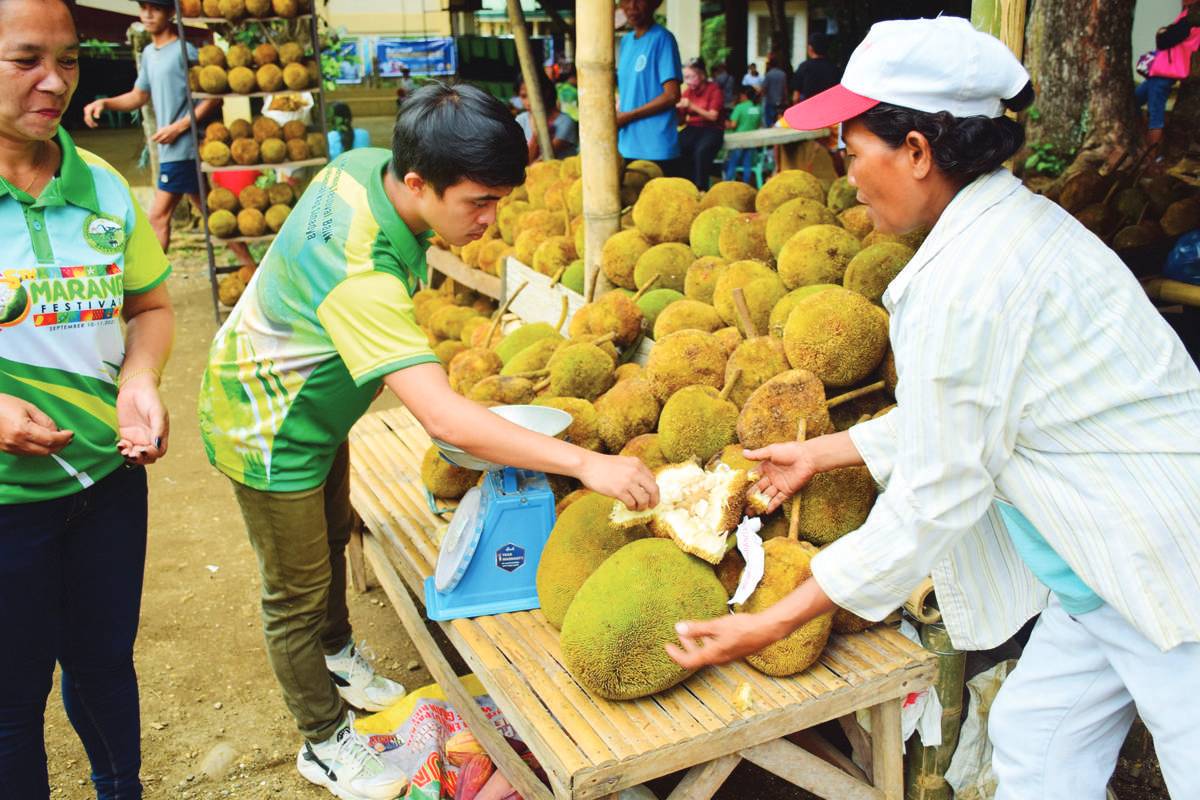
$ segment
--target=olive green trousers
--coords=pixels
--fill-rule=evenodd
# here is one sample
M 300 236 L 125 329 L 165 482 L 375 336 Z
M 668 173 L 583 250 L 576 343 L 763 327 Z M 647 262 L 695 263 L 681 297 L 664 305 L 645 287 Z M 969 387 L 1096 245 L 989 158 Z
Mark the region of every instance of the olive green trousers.
M 261 608 L 268 658 L 281 687 L 286 704 L 304 737 L 313 743 L 332 737 L 348 711 L 327 669 L 324 655 L 338 653 L 350 640 L 352 634 L 346 600 L 346 548 L 356 517 L 349 500 L 349 446 L 342 444 L 325 481 L 320 487 L 298 492 L 264 492 L 234 482 L 235 492 L 258 563 L 261 579 Z

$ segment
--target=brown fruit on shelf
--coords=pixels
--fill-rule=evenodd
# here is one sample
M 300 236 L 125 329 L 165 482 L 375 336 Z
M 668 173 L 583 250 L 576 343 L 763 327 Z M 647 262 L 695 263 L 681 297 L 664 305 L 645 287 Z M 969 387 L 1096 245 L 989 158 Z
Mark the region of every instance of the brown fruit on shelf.
M 290 212 L 290 207 L 284 204 L 274 204 L 265 212 L 265 222 L 272 232 L 278 233 L 286 220 Z
M 237 218 L 232 211 L 223 209 L 212 212 L 208 219 L 208 226 L 211 233 L 215 236 L 222 238 L 228 238 L 237 234 Z
M 228 77 L 226 71 L 220 66 L 214 65 L 202 66 L 199 76 L 199 82 L 201 91 L 212 94 L 224 94 L 228 89 Z
M 217 66 L 224 67 L 226 64 L 225 52 L 219 47 L 211 44 L 202 46 L 197 52 L 198 63 L 201 67 L 210 66 Z
M 295 193 L 289 183 L 279 182 L 270 185 L 267 189 L 267 193 L 271 205 L 277 205 L 281 204 L 290 206 L 295 201 Z
M 254 120 L 252 127 L 254 139 L 261 144 L 264 141 L 269 138 L 282 138 L 282 129 L 276 121 L 268 117 L 260 116 Z
M 253 131 L 249 121 L 245 119 L 239 118 L 232 121 L 228 127 L 233 140 L 244 138 L 253 138 Z
M 260 67 L 268 64 L 272 64 L 278 62 L 278 52 L 274 45 L 267 42 L 264 42 L 256 46 L 253 51 L 253 59 L 256 66 Z
M 184 17 L 197 17 L 202 15 L 203 9 L 201 0 L 181 0 L 180 5 L 181 12 Z
M 201 149 L 201 157 L 204 162 L 214 166 L 224 166 L 229 164 L 231 157 L 230 148 L 222 142 L 216 141 L 205 142 Z
M 251 66 L 253 63 L 253 57 L 252 52 L 249 47 L 243 44 L 235 44 L 229 48 L 226 54 L 227 65 L 231 68 L 242 66 Z
M 283 75 L 278 66 L 272 63 L 268 63 L 259 67 L 256 74 L 256 80 L 261 91 L 266 92 L 275 92 L 281 89 L 283 85 Z
M 248 94 L 257 91 L 257 81 L 255 72 L 246 66 L 237 66 L 230 70 L 228 74 L 228 84 L 232 91 L 239 94 Z
M 258 144 L 253 138 L 240 138 L 234 140 L 231 146 L 232 157 L 235 163 L 242 165 L 250 165 L 259 163 L 260 159 L 260 149 Z
M 308 145 L 311 157 L 325 157 L 327 154 L 327 141 L 324 135 L 318 132 L 312 132 L 305 135 L 305 140 Z
M 287 141 L 286 140 L 287 158 L 291 161 L 301 161 L 309 158 L 310 156 L 307 144 L 304 139 L 292 139 Z
M 272 5 L 275 15 L 286 18 L 295 18 L 299 13 L 299 4 L 294 0 L 272 0 Z
M 282 132 L 282 137 L 285 141 L 289 141 L 293 139 L 303 139 L 307 132 L 305 124 L 299 120 L 291 120 L 283 125 Z
M 308 88 L 309 84 L 309 75 L 308 71 L 303 64 L 297 63 L 292 63 L 286 65 L 283 69 L 282 77 L 284 82 L 290 90 L 300 90 Z
M 202 7 L 204 16 L 217 18 L 221 16 L 220 9 L 220 0 L 203 0 Z
M 244 208 L 237 214 L 237 224 L 239 232 L 244 236 L 262 236 L 266 231 L 266 223 L 265 218 L 262 212 L 256 209 L 248 208 Z
M 219 5 L 222 17 L 227 20 L 232 22 L 236 22 L 246 15 L 246 9 L 244 0 L 220 0 Z
M 265 190 L 253 184 L 250 184 L 242 189 L 238 195 L 238 200 L 242 208 L 249 208 L 261 211 L 265 210 L 268 206 L 268 195 Z
M 270 0 L 246 0 L 246 9 L 248 14 L 252 16 L 259 17 L 271 16 L 272 10 Z
M 281 163 L 287 159 L 287 147 L 283 140 L 278 138 L 272 137 L 263 141 L 260 147 L 260 152 L 263 163 Z
M 212 189 L 207 196 L 207 203 L 210 214 L 219 210 L 226 210 L 235 212 L 239 207 L 238 198 L 232 191 L 224 187 L 219 186 Z
M 228 128 L 222 122 L 214 122 L 205 127 L 205 141 L 218 141 L 229 144 L 231 136 Z
M 302 46 L 296 42 L 287 42 L 279 47 L 279 59 L 281 64 L 286 65 L 299 62 L 302 60 L 304 54 Z

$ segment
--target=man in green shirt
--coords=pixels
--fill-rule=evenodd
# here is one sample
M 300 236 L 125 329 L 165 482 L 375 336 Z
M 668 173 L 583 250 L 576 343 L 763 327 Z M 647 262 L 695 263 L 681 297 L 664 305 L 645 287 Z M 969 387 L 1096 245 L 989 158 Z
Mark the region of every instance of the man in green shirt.
M 269 657 L 305 742 L 296 758 L 300 774 L 343 798 L 392 798 L 402 790 L 406 778 L 385 765 L 355 736 L 347 705 L 377 711 L 402 696 L 403 688 L 378 675 L 354 647 L 345 601 L 345 548 L 354 516 L 349 503 L 347 434 L 383 385 L 392 390 L 430 434 L 490 461 L 576 477 L 592 489 L 642 509 L 658 503 L 654 476 L 636 459 L 600 455 L 512 425 L 452 391 L 413 314 L 412 294 L 426 277 L 425 252 L 432 231 L 454 246 L 478 239 L 495 219 L 497 202 L 523 181 L 526 150 L 522 133 L 503 105 L 476 88 L 431 83 L 413 92 L 400 107 L 391 151 L 364 147 L 342 155 L 316 176 L 288 218 L 240 302 L 215 338 L 200 394 L 201 433 L 211 462 L 231 479 L 260 565 L 264 624 Z

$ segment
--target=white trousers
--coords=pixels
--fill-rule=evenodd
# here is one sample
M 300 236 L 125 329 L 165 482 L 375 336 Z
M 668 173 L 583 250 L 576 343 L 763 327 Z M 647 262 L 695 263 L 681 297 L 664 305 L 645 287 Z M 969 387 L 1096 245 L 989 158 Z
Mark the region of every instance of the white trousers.
M 1200 643 L 1187 643 L 1164 653 L 1107 605 L 1073 619 L 1054 599 L 1042 614 L 1016 667 L 998 693 L 989 718 L 989 737 L 993 745 L 993 769 L 999 784 L 994 800 L 1103 800 L 1121 748 L 1137 711 L 1152 735 L 1162 772 L 1173 800 L 1200 799 Z

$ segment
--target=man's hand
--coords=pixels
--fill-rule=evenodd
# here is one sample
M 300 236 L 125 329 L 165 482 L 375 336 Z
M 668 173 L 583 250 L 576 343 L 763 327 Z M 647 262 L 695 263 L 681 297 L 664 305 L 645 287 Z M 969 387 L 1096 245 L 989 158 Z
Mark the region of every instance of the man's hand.
M 588 488 L 601 494 L 619 499 L 631 510 L 645 510 L 657 506 L 659 499 L 658 488 L 653 474 L 640 459 L 621 456 L 608 456 L 591 453 L 585 460 L 576 477 Z
M 98 127 L 99 121 L 99 115 L 106 109 L 106 99 L 102 98 L 94 101 L 86 105 L 83 110 L 83 117 L 85 124 L 89 127 L 94 128 Z
M 634 121 L 633 115 L 629 112 L 618 112 L 616 116 L 616 124 L 619 129 Z
M 14 455 L 43 456 L 58 452 L 70 443 L 74 433 L 69 430 L 59 430 L 53 420 L 31 403 L 12 395 L 0 394 L 0 451 Z
M 190 129 L 190 121 L 186 118 L 158 129 L 151 137 L 151 141 L 161 144 L 171 144 L 188 130 Z
M 742 614 L 727 615 L 704 621 L 688 621 L 676 623 L 675 629 L 680 638 L 680 647 L 669 643 L 665 645 L 667 654 L 676 662 L 687 669 L 698 669 L 703 666 L 727 663 L 757 652 L 786 635 L 787 631 L 779 630 L 762 614 Z
M 745 457 L 751 460 L 762 462 L 756 470 L 763 476 L 751 490 L 761 492 L 769 499 L 767 514 L 771 513 L 781 506 L 784 501 L 804 487 L 818 471 L 808 453 L 805 442 L 789 442 L 770 445 L 761 449 L 744 451 Z
M 145 466 L 164 456 L 167 450 L 169 434 L 169 416 L 159 394 L 154 374 L 144 373 L 129 379 L 119 391 L 116 406 L 120 438 L 116 448 L 130 463 Z

